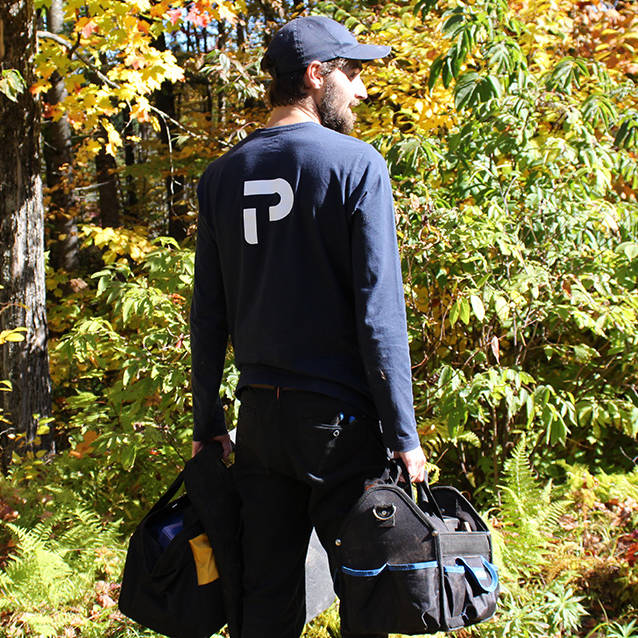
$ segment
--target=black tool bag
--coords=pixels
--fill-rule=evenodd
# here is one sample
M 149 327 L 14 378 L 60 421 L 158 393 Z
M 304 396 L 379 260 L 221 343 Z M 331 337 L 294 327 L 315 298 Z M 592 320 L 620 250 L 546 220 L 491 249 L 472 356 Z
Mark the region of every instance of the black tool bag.
M 455 488 L 442 486 L 430 488 L 427 481 L 416 485 L 417 494 L 416 503 L 396 481 L 398 471 L 394 470 L 394 479 L 387 483 L 380 481 L 370 485 L 344 522 L 335 548 L 339 571 L 336 576 L 336 590 L 341 602 L 341 612 L 344 628 L 353 633 L 384 633 L 423 634 L 457 629 L 486 620 L 494 614 L 499 590 L 498 573 L 492 562 L 491 538 L 487 526 L 467 500 Z
M 192 475 L 196 456 L 186 467 L 137 527 L 130 541 L 123 574 L 119 605 L 122 613 L 150 629 L 173 638 L 207 638 L 221 629 L 228 620 L 228 592 L 223 589 L 220 573 L 227 564 L 228 555 L 216 557 L 210 542 L 215 546 L 216 531 L 204 527 L 206 520 L 213 518 L 212 513 L 203 513 L 194 505 L 190 493 L 173 500 L 183 482 Z M 219 454 L 207 449 L 197 461 L 199 467 L 206 456 L 209 460 L 208 467 L 219 461 Z M 194 486 L 211 478 L 209 473 L 196 472 L 196 478 L 190 477 Z M 209 492 L 220 488 L 219 484 L 208 480 Z M 236 534 L 236 529 L 232 529 L 233 521 L 227 519 L 229 534 Z

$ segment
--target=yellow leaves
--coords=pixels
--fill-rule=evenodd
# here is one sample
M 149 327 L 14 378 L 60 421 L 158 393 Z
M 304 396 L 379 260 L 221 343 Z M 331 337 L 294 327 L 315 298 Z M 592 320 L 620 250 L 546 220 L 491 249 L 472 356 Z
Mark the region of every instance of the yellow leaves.
M 140 262 L 146 254 L 153 250 L 153 246 L 146 236 L 146 229 L 138 227 L 132 230 L 121 228 L 101 227 L 93 225 L 83 225 L 80 231 L 80 235 L 85 237 L 85 245 L 91 244 L 104 249 L 103 259 L 106 264 L 112 264 L 124 257 L 129 257 L 136 262 Z
M 136 103 L 131 107 L 131 117 L 138 120 L 140 122 L 146 122 L 150 121 L 150 104 L 148 100 L 144 97 L 140 97 Z
M 152 3 L 148 0 L 130 0 L 105 4 L 103 0 L 67 0 L 65 4 L 66 29 L 76 35 L 67 39 L 72 42 L 79 38 L 80 44 L 75 55 L 69 55 L 68 49 L 50 39 L 42 39 L 36 62 L 37 77 L 31 91 L 36 95 L 50 89 L 50 75 L 57 70 L 64 79 L 68 94 L 63 102 L 47 114 L 55 118 L 65 112 L 75 132 L 91 139 L 103 124 L 106 130 L 104 143 L 109 153 L 114 154 L 122 144 L 119 135 L 112 126 L 106 126 L 105 121 L 129 105 L 134 117 L 141 122 L 153 122 L 149 112 L 148 95 L 160 88 L 163 81 L 182 81 L 185 75 L 171 51 L 158 51 L 152 44 L 168 13 L 176 3 L 166 0 Z M 79 159 L 91 159 L 98 149 L 94 140 L 89 139 L 82 144 Z M 232 2 L 223 2 L 214 5 L 216 11 L 232 10 Z M 95 69 L 99 69 L 109 80 L 96 76 Z
M 94 18 L 84 17 L 77 20 L 74 29 L 75 32 L 80 34 L 82 38 L 86 39 L 99 30 L 98 24 Z
M 634 3 L 621 3 L 618 8 L 614 8 L 615 3 L 604 3 L 591 0 L 578 2 L 579 10 L 575 12 L 572 47 L 576 55 L 595 59 L 604 63 L 612 73 L 623 74 L 632 74 L 638 72 L 638 64 L 636 58 L 636 48 L 638 44 L 638 6 Z
M 146 12 L 151 9 L 151 5 L 150 0 L 129 0 L 129 4 L 136 8 L 140 12 Z
M 237 6 L 240 12 L 245 14 L 248 11 L 247 6 L 245 0 L 235 0 L 234 4 Z
M 237 19 L 237 15 L 231 3 L 227 2 L 220 2 L 217 8 L 217 19 L 223 20 L 231 23 L 235 23 Z
M 82 145 L 78 151 L 76 161 L 80 164 L 87 164 L 91 160 L 95 158 L 102 146 L 98 141 L 93 138 L 87 138 Z
M 121 137 L 111 122 L 106 119 L 102 119 L 101 123 L 104 130 L 107 134 L 106 144 L 105 146 L 106 152 L 115 157 L 117 149 L 122 146 L 122 141 Z
M 519 39 L 522 49 L 526 54 L 531 68 L 537 71 L 544 71 L 550 68 L 561 55 L 562 50 L 569 48 L 569 39 L 574 30 L 574 21 L 571 16 L 573 9 L 573 3 L 568 0 L 532 0 L 513 4 L 518 17 L 525 25 L 525 30 Z
M 237 11 L 234 3 L 227 0 L 196 0 L 190 7 L 186 19 L 196 26 L 205 27 L 213 20 L 224 21 L 234 24 L 237 20 Z M 245 12 L 245 3 L 243 9 Z M 173 21 L 172 15 L 170 20 Z
M 169 11 L 170 4 L 170 0 L 163 0 L 155 4 L 151 7 L 150 12 L 151 17 L 156 18 L 160 18 Z
M 394 57 L 381 65 L 371 65 L 364 67 L 364 77 L 373 106 L 362 108 L 360 115 L 361 133 L 368 139 L 380 134 L 398 130 L 397 135 L 408 133 L 424 133 L 439 127 L 449 128 L 454 125 L 450 108 L 453 103 L 452 93 L 439 84 L 430 92 L 428 88 L 428 80 L 431 63 L 441 51 L 441 40 L 438 34 L 439 18 L 433 15 L 428 16 L 425 23 L 411 11 L 394 5 L 388 5 L 388 13 L 371 26 L 374 36 L 370 42 L 391 45 Z
M 27 329 L 23 327 L 22 327 L 12 329 L 8 330 L 2 330 L 0 333 L 0 345 L 5 343 L 18 342 L 24 341 L 25 337 L 24 333 L 26 333 Z
M 51 88 L 51 84 L 48 80 L 44 79 L 40 79 L 30 86 L 29 89 L 33 96 L 37 96 L 42 93 L 46 92 Z
M 161 128 L 161 126 L 159 120 L 156 116 L 151 116 L 150 118 L 150 122 L 152 127 L 155 132 L 160 132 Z
M 124 64 L 113 68 L 109 73 L 109 78 L 121 85 L 117 92 L 123 99 L 130 100 L 139 99 L 138 96 L 144 96 L 160 88 L 163 81 L 168 80 L 173 82 L 183 80 L 184 73 L 171 52 L 163 52 L 148 46 L 129 51 L 123 58 Z
M 86 81 L 83 74 L 79 73 L 75 73 L 73 74 L 69 74 L 64 77 L 64 81 L 65 87 L 68 93 L 74 93 L 84 85 Z
M 85 434 L 82 441 L 72 450 L 69 451 L 69 455 L 75 458 L 81 458 L 86 455 L 92 453 L 94 449 L 92 445 L 98 437 L 98 433 L 93 430 L 88 430 Z
M 429 298 L 428 289 L 425 287 L 421 287 L 417 286 L 414 290 L 414 302 L 417 309 L 421 312 L 425 313 L 431 310 L 431 303 Z
M 147 65 L 147 61 L 145 57 L 141 55 L 136 51 L 132 51 L 125 57 L 124 62 L 126 65 L 131 67 L 136 70 L 144 67 Z
M 166 79 L 172 82 L 183 81 L 184 79 L 184 71 L 178 64 L 176 59 L 172 53 L 167 52 L 164 56 L 164 65 L 163 72 Z

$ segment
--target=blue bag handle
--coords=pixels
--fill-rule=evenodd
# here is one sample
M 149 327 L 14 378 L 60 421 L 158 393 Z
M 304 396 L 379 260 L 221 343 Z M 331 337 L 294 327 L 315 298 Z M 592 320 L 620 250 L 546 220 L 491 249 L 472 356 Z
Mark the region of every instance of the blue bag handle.
M 485 558 L 482 555 L 481 559 L 485 568 L 491 579 L 489 586 L 483 585 L 475 571 L 475 568 L 470 565 L 464 558 L 460 557 L 456 558 L 456 562 L 461 564 L 465 569 L 467 577 L 484 593 L 493 593 L 499 585 L 498 573 L 496 567 Z

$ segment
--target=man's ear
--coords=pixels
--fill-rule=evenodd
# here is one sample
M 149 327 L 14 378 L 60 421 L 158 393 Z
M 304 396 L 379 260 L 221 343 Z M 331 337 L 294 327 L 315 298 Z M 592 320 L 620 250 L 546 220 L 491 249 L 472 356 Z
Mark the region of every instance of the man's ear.
M 324 84 L 324 77 L 320 71 L 322 63 L 320 61 L 314 60 L 307 67 L 304 77 L 304 82 L 307 88 L 312 89 L 321 89 Z

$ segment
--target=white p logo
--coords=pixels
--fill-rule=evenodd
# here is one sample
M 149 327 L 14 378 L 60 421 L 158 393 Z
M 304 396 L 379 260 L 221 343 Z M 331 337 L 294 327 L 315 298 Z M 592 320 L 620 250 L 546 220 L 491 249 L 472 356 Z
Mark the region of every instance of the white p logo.
M 289 214 L 292 208 L 294 197 L 292 188 L 288 182 L 282 178 L 278 178 L 267 180 L 253 180 L 244 182 L 244 196 L 277 194 L 281 197 L 278 204 L 269 207 L 269 221 L 276 221 L 281 220 Z M 258 243 L 257 230 L 257 208 L 243 208 L 244 234 L 246 242 L 253 245 Z

